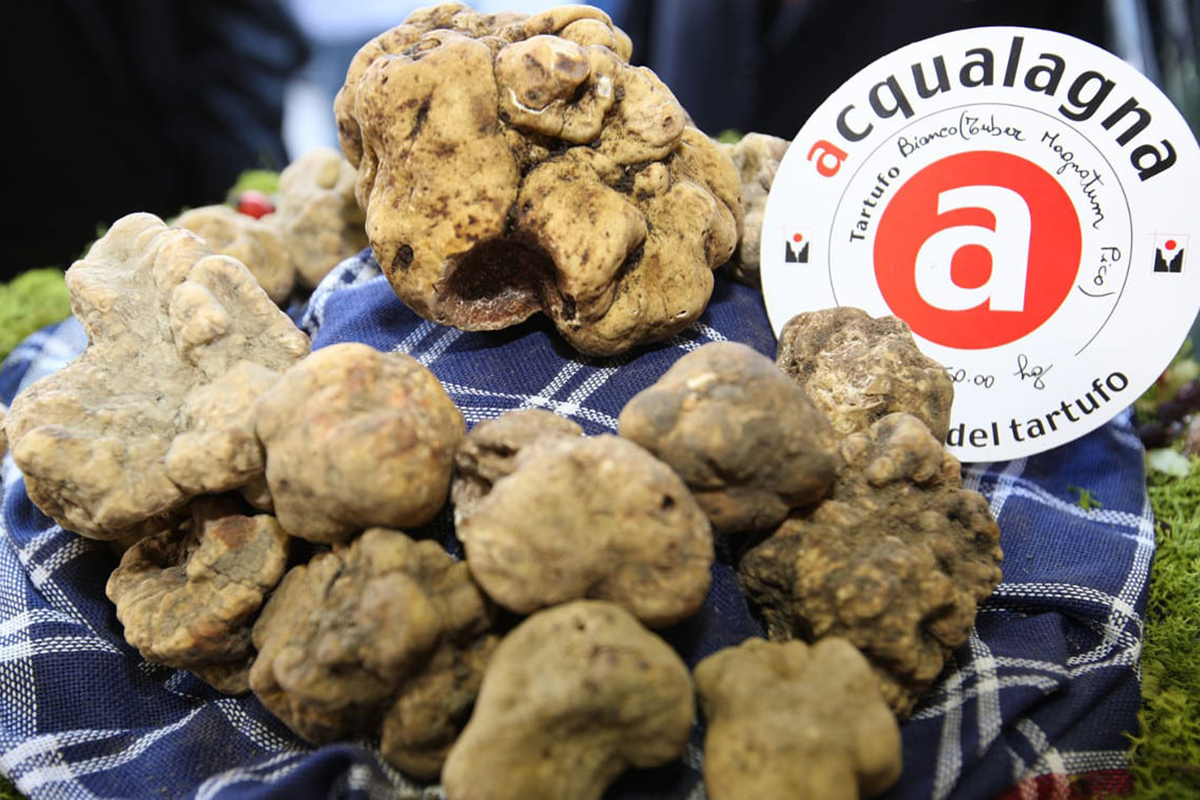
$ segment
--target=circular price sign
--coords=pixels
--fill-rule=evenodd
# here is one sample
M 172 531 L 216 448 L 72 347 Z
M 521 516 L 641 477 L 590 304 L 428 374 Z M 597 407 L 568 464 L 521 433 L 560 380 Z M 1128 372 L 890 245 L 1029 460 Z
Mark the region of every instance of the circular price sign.
M 908 322 L 921 349 L 945 366 L 956 387 L 948 447 L 964 462 L 1013 459 L 1049 449 L 1092 431 L 1132 403 L 1166 367 L 1187 335 L 1200 304 L 1200 238 L 1193 256 L 1190 238 L 1200 221 L 1191 188 L 1200 177 L 1200 151 L 1183 117 L 1153 84 L 1115 56 L 1071 36 L 1040 30 L 1004 27 L 957 31 L 907 46 L 880 59 L 849 80 L 817 110 L 798 133 L 780 166 L 768 199 L 762 235 L 761 273 L 767 310 L 776 334 L 797 313 L 835 306 L 858 306 L 874 316 L 894 315 Z

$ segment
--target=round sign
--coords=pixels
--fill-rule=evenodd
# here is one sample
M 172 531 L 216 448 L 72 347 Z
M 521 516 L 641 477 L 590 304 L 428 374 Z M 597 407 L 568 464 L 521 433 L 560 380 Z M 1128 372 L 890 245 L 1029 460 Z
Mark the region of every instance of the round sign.
M 768 198 L 762 233 L 761 272 L 767 312 L 777 334 L 795 314 L 833 306 L 858 306 L 874 316 L 895 315 L 908 323 L 921 350 L 944 365 L 956 386 L 948 446 L 963 462 L 1019 458 L 1065 443 L 1099 426 L 1132 403 L 1166 368 L 1192 326 L 1200 300 L 1200 264 L 1190 260 L 1190 237 L 1199 220 L 1189 192 L 1200 175 L 1200 149 L 1179 112 L 1151 82 L 1115 56 L 1070 36 L 1041 30 L 1006 27 L 962 30 L 909 45 L 878 60 L 843 85 L 805 123 L 783 159 Z

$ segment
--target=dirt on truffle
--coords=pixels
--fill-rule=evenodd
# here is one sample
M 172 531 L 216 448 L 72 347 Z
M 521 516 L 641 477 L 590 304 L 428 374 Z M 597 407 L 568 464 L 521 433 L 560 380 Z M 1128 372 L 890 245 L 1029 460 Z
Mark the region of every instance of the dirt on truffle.
M 1000 531 L 983 496 L 962 488 L 960 464 L 929 432 L 924 423 L 911 415 L 896 413 L 876 421 L 865 433 L 854 434 L 841 441 L 840 453 L 845 463 L 828 497 L 812 509 L 794 513 L 768 538 L 745 554 L 738 567 L 740 581 L 751 604 L 761 611 L 773 640 L 801 639 L 812 642 L 827 636 L 843 636 L 865 653 L 877 672 L 887 702 L 899 716 L 907 716 L 921 693 L 935 680 L 953 649 L 967 641 L 979 604 L 1001 580 Z
M 483 671 L 498 638 L 492 633 L 493 609 L 473 581 L 466 563 L 456 562 L 434 541 L 415 541 L 398 531 L 374 527 L 353 540 L 289 570 L 253 628 L 253 640 L 259 652 L 250 673 L 250 686 L 266 708 L 307 741 L 322 744 L 353 737 L 381 735 L 381 752 L 391 765 L 421 779 L 435 778 L 450 747 L 470 713 Z
M 683 478 L 719 534 L 766 530 L 779 524 L 791 509 L 815 502 L 826 492 L 836 470 L 835 439 L 830 423 L 799 386 L 769 359 L 743 344 L 712 341 L 681 357 L 656 383 L 634 396 L 620 412 L 617 431 L 666 462 Z
M 837 307 L 797 315 L 784 326 L 779 338 L 777 361 L 780 368 L 794 378 L 805 390 L 814 403 L 826 413 L 839 436 L 865 431 L 874 421 L 892 412 L 905 412 L 920 418 L 938 440 L 944 442 L 949 428 L 954 386 L 944 366 L 919 351 L 908 324 L 893 316 L 872 318 L 863 310 L 850 307 Z
M 372 39 L 355 55 L 335 104 L 341 147 L 358 171 L 356 193 L 374 254 L 401 300 L 424 318 L 474 331 L 509 327 L 540 311 L 549 317 L 571 345 L 586 354 L 609 355 L 675 334 L 700 316 L 713 289 L 712 271 L 733 254 L 742 217 L 739 177 L 729 157 L 694 127 L 668 88 L 651 71 L 629 65 L 630 41 L 601 10 L 583 5 L 561 7 L 531 16 L 478 14 L 461 4 L 447 3 L 415 11 L 402 24 Z

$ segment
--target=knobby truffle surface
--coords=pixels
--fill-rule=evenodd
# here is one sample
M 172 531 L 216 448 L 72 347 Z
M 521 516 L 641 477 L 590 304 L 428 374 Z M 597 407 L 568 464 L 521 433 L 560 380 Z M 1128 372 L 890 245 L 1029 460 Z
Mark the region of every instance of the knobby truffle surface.
M 684 480 L 711 521 L 715 532 L 727 533 L 769 529 L 779 524 L 791 509 L 820 499 L 833 479 L 837 463 L 834 433 L 823 412 L 815 407 L 803 390 L 769 359 L 743 344 L 713 341 L 683 356 L 654 384 L 633 397 L 619 415 L 618 433 L 642 446 L 672 467 Z
M 740 183 L 730 158 L 695 128 L 666 86 L 649 70 L 629 65 L 630 41 L 601 10 L 571 5 L 528 17 L 483 15 L 451 2 L 414 12 L 405 22 L 368 42 L 353 59 L 335 103 L 341 147 L 358 171 L 356 190 L 372 249 L 401 300 L 424 318 L 472 331 L 509 327 L 541 311 L 576 349 L 589 354 L 612 354 L 677 333 L 700 315 L 712 293 L 712 270 L 728 259 L 736 245 L 741 213 Z
M 582 427 L 572 421 L 543 409 L 527 408 L 507 411 L 494 419 L 481 421 L 472 428 L 455 454 L 455 470 L 451 496 L 455 511 L 456 525 L 472 512 L 474 502 L 489 493 L 495 482 L 513 472 L 516 455 L 526 446 L 543 437 L 552 436 L 580 437 L 583 433 Z
M 368 246 L 364 215 L 355 198 L 356 170 L 333 148 L 315 148 L 296 159 L 280 173 L 277 210 L 263 219 L 280 231 L 297 280 L 305 287 L 312 288 L 339 262 Z
M 198 207 L 185 212 L 176 219 L 174 224 L 191 231 L 202 237 L 216 253 L 233 257 L 243 263 L 274 302 L 282 306 L 287 304 L 295 284 L 295 272 L 282 234 L 272 223 L 239 212 L 229 206 L 221 204 Z
M 920 352 L 906 323 L 895 317 L 872 318 L 863 310 L 850 307 L 838 307 L 797 315 L 785 325 L 780 335 L 776 363 L 805 389 L 812 401 L 825 411 L 839 436 L 865 431 L 874 421 L 892 412 L 905 412 L 920 418 L 938 440 L 944 442 L 949 428 L 954 385 L 944 366 Z
M 120 564 L 108 580 L 106 592 L 115 605 L 127 641 L 148 660 L 191 670 L 226 694 L 247 691 L 248 670 L 253 654 L 250 631 L 266 596 L 283 576 L 287 554 L 287 537 L 272 516 L 241 514 L 240 505 L 220 498 L 208 497 L 192 501 L 190 522 L 138 541 L 123 554 Z
M 811 646 L 797 640 L 775 644 L 755 638 L 707 657 L 696 666 L 694 678 L 707 725 L 703 772 L 705 788 L 711 800 L 817 798 L 834 800 L 876 796 L 894 784 L 901 774 L 901 741 L 897 720 L 880 694 L 877 680 L 866 658 L 844 639 L 829 637 Z
M 134 214 L 117 221 L 66 274 L 74 312 L 88 336 L 90 346 L 68 366 L 19 393 L 4 424 L 14 459 L 23 472 L 30 500 L 65 528 L 99 539 L 125 538 L 163 529 L 192 496 L 236 489 L 262 478 L 262 449 L 253 432 L 252 402 L 281 372 L 309 353 L 308 339 L 267 296 L 244 265 L 229 256 L 216 255 L 199 236 L 180 228 L 168 228 L 154 215 Z
M 678 757 L 684 749 L 695 713 L 692 683 L 685 664 L 668 644 L 640 625 L 625 609 L 604 601 L 577 601 L 533 614 L 505 637 L 497 647 L 485 675 L 471 719 L 449 756 L 442 775 L 447 800 L 527 800 L 531 798 L 599 799 L 607 786 L 628 767 L 655 767 Z
M 497 480 L 486 495 L 474 501 L 456 528 L 473 575 L 492 599 L 512 612 L 525 613 L 575 599 L 605 599 L 623 605 L 650 627 L 668 626 L 694 613 L 701 606 L 710 582 L 713 545 L 710 524 L 680 478 L 666 465 L 635 444 L 610 434 L 593 437 L 550 436 L 538 439 L 517 452 L 510 474 Z
M 381 752 L 391 765 L 423 780 L 436 777 L 448 750 L 469 714 L 485 667 L 495 643 L 491 608 L 473 581 L 465 563 L 455 562 L 434 540 L 415 541 L 397 531 L 373 527 L 358 538 L 289 570 L 253 628 L 253 640 L 259 652 L 250 672 L 250 686 L 266 707 L 299 735 L 316 745 L 356 736 L 381 735 Z
M 876 668 L 886 700 L 898 715 L 907 716 L 921 693 L 935 680 L 952 650 L 968 640 L 978 605 L 1001 580 L 999 530 L 984 496 L 962 488 L 960 464 L 929 432 L 924 423 L 909 414 L 897 413 L 878 419 L 867 432 L 848 436 L 839 445 L 844 465 L 828 497 L 814 508 L 793 513 L 771 536 L 748 552 L 739 565 L 739 577 L 749 600 L 763 614 L 772 640 L 818 640 L 827 636 L 843 636 L 862 651 Z
M 289 370 L 257 401 L 255 430 L 266 451 L 266 478 L 279 522 L 290 534 L 317 542 L 337 542 L 368 526 L 417 527 L 431 520 L 448 499 L 454 454 L 465 433 L 464 419 L 435 376 L 415 359 L 402 353 L 382 353 L 363 343 L 338 343 L 318 350 Z
M 781 161 L 790 144 L 788 140 L 765 134 L 752 132 L 742 137 L 738 142 L 723 144 L 722 148 L 731 158 L 740 176 L 744 212 L 735 259 L 729 262 L 732 274 L 739 281 L 756 287 L 761 285 L 761 234 L 767 199 Z

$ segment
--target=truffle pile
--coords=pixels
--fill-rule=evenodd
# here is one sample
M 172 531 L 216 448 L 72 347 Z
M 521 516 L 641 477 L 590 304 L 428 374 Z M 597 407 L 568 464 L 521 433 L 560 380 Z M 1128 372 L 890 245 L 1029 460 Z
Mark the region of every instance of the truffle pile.
M 363 214 L 354 197 L 355 170 L 332 148 L 317 148 L 299 157 L 281 172 L 273 209 L 259 217 L 223 204 L 201 206 L 183 212 L 172 224 L 196 233 L 217 253 L 239 259 L 276 304 L 286 307 L 291 300 L 314 288 L 336 264 L 367 246 Z
M 147 213 L 120 219 L 67 274 L 73 305 L 90 345 L 72 364 L 21 392 L 0 425 L 33 503 L 66 528 L 124 549 L 107 587 L 128 641 L 146 659 L 189 670 L 223 693 L 253 691 L 267 709 L 310 743 L 372 738 L 389 764 L 420 780 L 442 779 L 448 799 L 598 798 L 626 768 L 658 766 L 680 757 L 700 707 L 707 722 L 704 776 L 710 798 L 874 795 L 899 777 L 899 722 L 970 633 L 977 605 L 1000 581 L 999 531 L 982 496 L 963 488 L 959 464 L 943 447 L 952 393 L 945 370 L 919 353 L 905 324 L 841 308 L 798 317 L 785 328 L 776 362 L 738 343 L 710 343 L 687 354 L 620 411 L 617 435 L 586 436 L 576 423 L 535 408 L 508 412 L 470 429 L 436 377 L 412 357 L 347 342 L 310 353 L 308 340 L 277 306 L 354 243 L 351 184 L 375 253 L 400 297 L 425 317 L 467 328 L 502 328 L 541 310 L 581 352 L 613 353 L 678 331 L 701 313 L 712 286 L 711 271 L 732 254 L 742 218 L 738 172 L 650 72 L 628 66 L 629 40 L 597 9 L 570 6 L 535 16 L 482 15 L 454 3 L 421 10 L 359 51 L 336 103 L 343 147 L 358 171 L 326 153 L 286 171 L 278 218 L 270 223 L 201 208 L 170 227 Z M 657 632 L 697 613 L 708 593 L 717 537 L 725 537 L 745 592 L 770 633 L 688 667 Z M 736 153 L 745 181 L 767 184 L 780 148 L 757 139 Z M 465 559 L 457 562 L 436 543 L 408 535 L 450 507 Z

